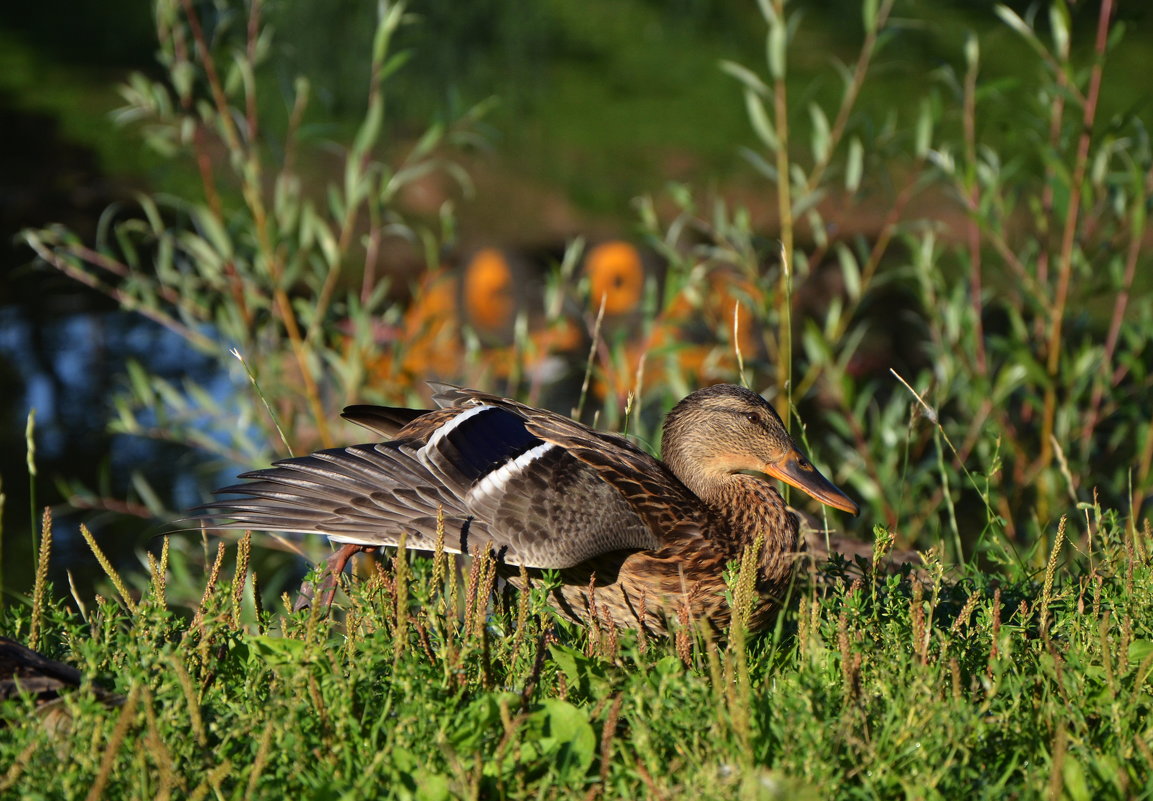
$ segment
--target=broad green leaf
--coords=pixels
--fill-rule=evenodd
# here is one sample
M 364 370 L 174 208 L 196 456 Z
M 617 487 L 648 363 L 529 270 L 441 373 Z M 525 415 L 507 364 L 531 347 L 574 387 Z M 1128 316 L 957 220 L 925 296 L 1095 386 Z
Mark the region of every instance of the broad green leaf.
M 554 698 L 547 698 L 542 705 L 547 715 L 547 729 L 541 743 L 542 747 L 546 753 L 551 752 L 559 770 L 563 772 L 572 771 L 579 775 L 585 774 L 591 765 L 596 751 L 596 736 L 585 712 L 565 700 Z

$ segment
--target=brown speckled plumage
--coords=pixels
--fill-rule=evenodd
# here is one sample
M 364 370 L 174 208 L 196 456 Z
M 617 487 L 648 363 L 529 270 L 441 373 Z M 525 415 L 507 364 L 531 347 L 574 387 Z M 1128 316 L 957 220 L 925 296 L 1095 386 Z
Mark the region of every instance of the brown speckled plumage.
M 785 480 L 830 505 L 855 513 L 857 506 L 809 465 L 786 432 L 775 410 L 758 395 L 735 385 L 719 385 L 696 391 L 677 404 L 665 420 L 662 462 L 621 437 L 594 430 L 561 415 L 481 392 L 436 384 L 438 411 L 353 406 L 344 416 L 386 437 L 386 442 L 325 451 L 241 476 L 252 480 L 220 491 L 244 497 L 216 502 L 204 509 L 213 520 L 259 530 L 321 533 L 344 545 L 339 567 L 351 552 L 395 544 L 403 531 L 409 548 L 434 549 L 438 513 L 444 517 L 447 549 L 470 554 L 491 545 L 509 582 L 519 587 L 522 565 L 532 580 L 550 568 L 561 577 L 552 602 L 561 613 L 580 622 L 589 618 L 590 586 L 598 615 L 625 627 L 643 626 L 662 633 L 687 603 L 692 616 L 725 630 L 729 617 L 723 572 L 759 536 L 763 537 L 757 585 L 760 600 L 750 620 L 754 628 L 768 620 L 793 574 L 799 527 L 769 477 Z

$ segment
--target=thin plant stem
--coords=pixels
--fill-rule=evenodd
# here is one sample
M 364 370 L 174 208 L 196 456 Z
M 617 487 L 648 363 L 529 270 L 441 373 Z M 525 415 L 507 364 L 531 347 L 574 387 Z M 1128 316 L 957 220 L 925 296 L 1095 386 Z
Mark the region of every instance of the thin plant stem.
M 979 67 L 979 54 L 974 40 L 964 82 L 963 121 L 965 149 L 967 163 L 966 180 L 969 185 L 966 198 L 969 214 L 966 226 L 966 235 L 971 285 L 969 289 L 973 311 L 973 319 L 976 366 L 979 375 L 987 376 L 987 366 L 982 318 L 983 312 L 981 256 L 981 237 L 977 218 L 981 203 L 981 191 L 978 170 L 976 140 L 976 98 Z
M 607 298 L 606 296 L 602 296 L 596 317 L 593 325 L 592 336 L 592 341 L 590 348 L 578 403 L 573 414 L 575 418 L 580 419 L 589 390 L 598 345 L 601 341 L 601 327 L 604 316 Z
M 29 482 L 29 499 L 30 527 L 32 539 L 32 552 L 34 559 L 38 549 L 36 530 L 36 479 L 37 473 L 35 443 L 35 418 L 36 410 L 34 406 L 29 410 L 26 422 L 25 432 L 26 452 L 26 466 Z
M 272 242 L 268 224 L 267 212 L 263 200 L 262 171 L 258 144 L 250 139 L 243 141 L 238 132 L 213 57 L 194 7 L 191 0 L 180 0 L 189 22 L 225 139 L 231 152 L 245 154 L 245 169 L 241 183 L 241 192 L 252 214 L 259 254 L 257 258 L 262 260 L 274 284 L 273 295 L 274 304 L 287 333 L 304 388 L 305 398 L 321 441 L 325 447 L 332 447 L 333 441 L 315 379 L 310 368 L 307 348 L 283 281 L 282 256 Z
M 873 23 L 867 30 L 852 73 L 852 77 L 847 87 L 834 122 L 830 130 L 829 145 L 825 157 L 814 166 L 807 179 L 804 192 L 808 194 L 816 190 L 820 185 L 839 143 L 842 139 L 858 97 L 868 75 L 872 58 L 875 52 L 879 33 L 885 28 L 895 0 L 884 0 L 877 9 Z
M 1144 203 L 1134 203 L 1122 285 L 1115 299 L 1103 353 L 1102 362 L 1107 372 L 1112 365 L 1127 307 L 1146 230 L 1146 212 Z M 1095 385 L 1082 433 L 1082 446 L 1086 448 L 1095 430 L 1106 389 L 1105 382 L 1099 382 Z M 1115 388 L 1124 376 L 1123 367 L 1119 366 L 1112 372 L 1108 385 Z M 1153 168 L 1146 173 L 1143 187 L 1146 197 L 1153 193 Z
M 1095 59 L 1090 72 L 1089 85 L 1083 110 L 1081 130 L 1070 185 L 1074 191 L 1069 192 L 1068 207 L 1064 224 L 1060 256 L 1060 269 L 1056 291 L 1051 311 L 1051 326 L 1048 339 L 1046 367 L 1050 380 L 1045 392 L 1041 437 L 1041 453 L 1035 468 L 1038 472 L 1052 461 L 1052 450 L 1050 437 L 1053 433 L 1056 413 L 1058 376 L 1060 362 L 1062 330 L 1071 281 L 1082 194 L 1079 190 L 1084 184 L 1089 162 L 1089 152 L 1099 96 L 1109 30 L 1109 23 L 1113 9 L 1113 0 L 1103 0 L 1100 8 L 1095 46 Z
M 788 109 L 788 96 L 785 69 L 775 76 L 773 89 L 774 115 L 778 140 L 776 152 L 777 188 L 777 202 L 780 231 L 780 250 L 781 268 L 778 297 L 780 357 L 778 388 L 787 405 L 791 406 L 792 378 L 792 268 L 794 261 L 794 226 L 790 169 L 790 155 Z M 776 25 L 788 25 L 785 19 L 784 0 L 773 0 L 773 8 L 777 18 Z M 791 419 L 787 415 L 784 420 L 787 431 L 791 429 Z
M 82 536 L 104 571 L 106 575 L 112 582 L 122 600 L 132 614 L 136 615 L 137 605 L 120 576 L 97 543 L 85 524 L 80 524 L 80 532 Z
M 254 372 L 242 354 L 236 348 L 229 351 L 242 365 L 257 394 L 269 415 L 286 450 L 290 457 L 295 455 L 288 438 L 282 426 L 278 415 L 263 391 Z
M 123 291 L 101 281 L 90 273 L 73 264 L 49 248 L 37 234 L 25 234 L 25 241 L 36 253 L 42 259 L 73 279 L 114 299 L 121 308 L 136 312 L 178 335 L 195 347 L 203 351 L 211 351 L 218 345 L 212 339 L 185 325 L 163 311 L 145 304 L 141 304 Z M 69 249 L 73 254 L 82 259 L 81 250 Z
M 52 543 L 52 519 L 50 507 L 46 507 L 43 512 L 42 523 L 42 534 L 38 551 L 33 591 L 32 616 L 29 637 L 29 647 L 35 649 L 40 647 L 40 634 L 42 629 L 48 574 Z

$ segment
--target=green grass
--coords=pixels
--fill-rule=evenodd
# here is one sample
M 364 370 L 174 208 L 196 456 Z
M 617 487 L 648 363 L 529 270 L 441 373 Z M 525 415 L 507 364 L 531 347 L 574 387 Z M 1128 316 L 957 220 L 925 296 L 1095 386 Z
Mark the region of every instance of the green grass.
M 458 578 L 449 559 L 398 558 L 353 580 L 331 614 L 255 609 L 246 541 L 218 563 L 202 600 L 192 609 L 171 606 L 161 577 L 131 596 L 100 599 L 80 611 L 73 600 L 6 608 L 0 630 L 24 638 L 37 615 L 39 648 L 127 698 L 122 707 L 105 707 L 84 690 L 66 697 L 71 724 L 49 729 L 29 701 L 10 701 L 0 708 L 7 732 L 0 740 L 0 786 L 4 797 L 41 798 L 631 798 L 1145 798 L 1153 796 L 1153 570 L 1147 542 L 1105 514 L 1078 535 L 1072 522 L 1040 574 L 1011 570 L 945 576 L 931 563 L 909 575 L 879 576 L 840 564 L 823 565 L 820 583 L 802 582 L 776 629 L 750 638 L 746 648 L 687 637 L 639 640 L 633 634 L 576 628 L 553 619 L 539 591 L 523 596 L 493 595 L 491 573 L 479 559 Z

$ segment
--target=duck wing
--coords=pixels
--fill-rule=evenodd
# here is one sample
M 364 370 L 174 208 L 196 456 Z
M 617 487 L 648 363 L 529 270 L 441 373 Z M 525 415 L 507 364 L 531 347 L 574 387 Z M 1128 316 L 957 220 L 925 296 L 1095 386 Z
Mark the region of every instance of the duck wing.
M 436 548 L 442 523 L 445 550 L 471 554 L 490 546 L 508 564 L 542 568 L 567 568 L 609 551 L 660 548 L 667 536 L 654 522 L 697 532 L 703 513 L 664 465 L 622 439 L 600 434 L 557 415 L 493 396 L 447 387 L 436 396 L 443 409 L 416 415 L 388 442 L 321 451 L 240 476 L 248 481 L 219 490 L 217 494 L 241 496 L 208 504 L 199 511 L 218 528 L 242 527 L 269 531 L 321 533 L 335 542 L 394 546 L 405 533 L 408 547 L 427 550 Z M 357 407 L 354 419 L 369 420 L 383 428 L 395 417 Z M 660 513 L 654 492 L 666 492 L 675 512 Z M 611 464 L 618 454 L 623 464 Z
M 479 405 L 491 405 L 510 410 L 522 417 L 527 431 L 541 440 L 555 445 L 593 470 L 601 480 L 615 488 L 647 525 L 665 544 L 672 541 L 704 537 L 709 525 L 708 517 L 697 497 L 691 493 L 666 465 L 622 436 L 595 430 L 563 415 L 522 404 L 512 400 L 448 384 L 429 382 L 435 391 L 434 400 L 444 408 L 458 408 Z

